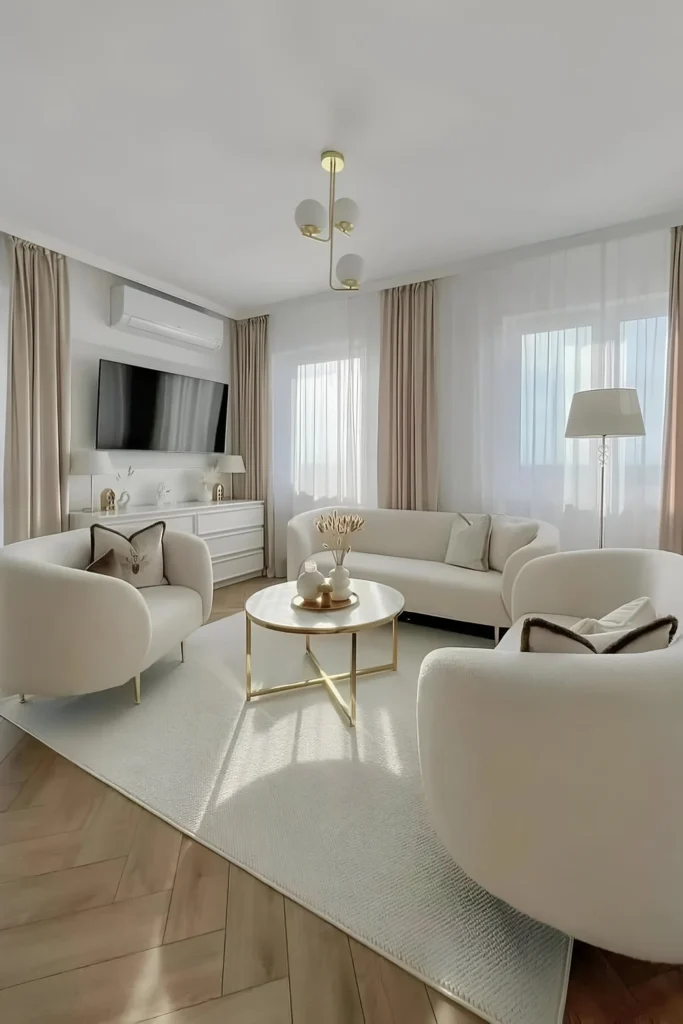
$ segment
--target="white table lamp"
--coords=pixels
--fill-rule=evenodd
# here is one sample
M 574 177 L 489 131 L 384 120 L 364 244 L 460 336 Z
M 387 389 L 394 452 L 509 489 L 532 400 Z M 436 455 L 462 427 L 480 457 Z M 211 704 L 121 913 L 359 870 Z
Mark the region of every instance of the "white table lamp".
M 644 436 L 645 428 L 637 391 L 629 388 L 611 388 L 581 391 L 574 394 L 569 413 L 565 434 L 565 438 L 602 438 L 598 450 L 598 457 L 600 468 L 600 510 L 599 547 L 604 548 L 605 496 L 605 467 L 607 456 L 606 438 Z
M 78 449 L 71 452 L 70 459 L 70 474 L 76 476 L 90 476 L 91 506 L 90 511 L 99 511 L 95 504 L 93 490 L 93 476 L 98 475 L 112 475 L 115 471 L 110 456 L 108 452 L 91 449 Z
M 246 472 L 244 461 L 242 455 L 225 454 L 218 461 L 217 468 L 218 472 L 231 476 L 230 491 L 230 497 L 232 500 L 233 494 L 232 474 L 242 474 Z

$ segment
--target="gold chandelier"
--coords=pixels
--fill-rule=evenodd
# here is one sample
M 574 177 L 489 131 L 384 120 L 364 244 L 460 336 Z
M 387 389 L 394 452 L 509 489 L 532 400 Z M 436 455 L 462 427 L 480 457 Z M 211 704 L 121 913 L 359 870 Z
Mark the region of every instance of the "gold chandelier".
M 295 221 L 302 235 L 329 245 L 329 287 L 335 291 L 355 291 L 359 289 L 363 268 L 363 260 L 359 255 L 352 253 L 345 254 L 338 261 L 336 267 L 336 276 L 342 287 L 333 284 L 334 242 L 334 232 L 335 228 L 347 236 L 351 234 L 358 221 L 359 211 L 357 204 L 350 198 L 335 199 L 336 175 L 344 168 L 344 158 L 342 152 L 326 150 L 321 153 L 321 165 L 330 175 L 328 211 L 317 200 L 309 199 L 302 201 L 297 207 L 295 213 Z M 322 237 L 323 225 L 327 224 L 327 237 Z

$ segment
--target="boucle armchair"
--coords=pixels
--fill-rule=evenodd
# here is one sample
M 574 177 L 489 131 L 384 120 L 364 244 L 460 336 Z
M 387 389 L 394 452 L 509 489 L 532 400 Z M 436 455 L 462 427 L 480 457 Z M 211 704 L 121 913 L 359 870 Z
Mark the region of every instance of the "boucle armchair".
M 213 588 L 210 555 L 204 541 L 196 536 L 167 530 L 163 541 L 165 574 L 170 584 L 138 590 L 123 580 L 83 571 L 90 561 L 90 530 L 82 529 L 11 544 L 0 550 L 0 688 L 4 692 L 48 696 L 71 695 L 111 688 L 134 679 L 136 702 L 140 700 L 140 673 L 183 641 L 209 618 L 212 604 Z
M 518 575 L 512 595 L 513 626 L 496 650 L 451 648 L 434 651 L 423 661 L 418 690 L 418 731 L 422 777 L 433 825 L 456 862 L 481 885 L 522 912 L 585 941 L 635 958 L 683 963 L 683 818 L 680 805 L 683 774 L 683 639 L 676 639 L 666 650 L 639 654 L 524 654 L 519 651 L 520 626 L 527 615 L 539 614 L 568 626 L 585 616 L 599 618 L 633 598 L 650 596 L 658 615 L 674 614 L 683 626 L 683 557 L 660 550 L 612 550 L 559 553 L 528 562 Z

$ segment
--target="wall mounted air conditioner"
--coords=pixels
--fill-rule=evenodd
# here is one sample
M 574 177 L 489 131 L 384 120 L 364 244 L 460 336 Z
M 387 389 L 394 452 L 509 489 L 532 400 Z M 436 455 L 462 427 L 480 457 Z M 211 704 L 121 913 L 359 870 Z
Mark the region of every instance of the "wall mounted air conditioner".
M 116 328 L 193 347 L 216 351 L 222 346 L 224 327 L 222 320 L 165 298 L 160 297 L 127 285 L 116 285 L 111 288 L 110 325 Z

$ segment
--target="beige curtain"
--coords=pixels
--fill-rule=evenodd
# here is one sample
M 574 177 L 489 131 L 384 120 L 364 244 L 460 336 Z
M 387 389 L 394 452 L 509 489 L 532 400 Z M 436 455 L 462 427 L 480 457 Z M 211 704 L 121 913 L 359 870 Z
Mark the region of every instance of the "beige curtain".
M 386 290 L 382 294 L 382 314 L 378 438 L 378 497 L 380 506 L 390 508 L 432 510 L 437 508 L 438 472 L 437 421 L 436 416 L 434 281 L 429 281 Z
M 265 558 L 268 575 L 274 575 L 274 546 L 272 510 L 270 452 L 270 370 L 268 350 L 268 316 L 264 315 L 234 322 L 232 333 L 232 397 L 231 404 L 232 452 L 243 456 L 247 473 L 233 476 L 234 496 L 252 500 L 263 500 L 265 504 Z
M 58 532 L 67 527 L 67 496 L 70 426 L 70 345 L 68 272 L 65 258 L 61 255 L 17 238 L 11 238 L 12 279 L 9 336 L 9 360 L 4 475 L 5 543 Z
M 672 229 L 672 241 L 669 310 L 669 343 L 664 448 L 662 503 L 660 531 L 660 548 L 683 554 L 683 227 L 679 226 Z

